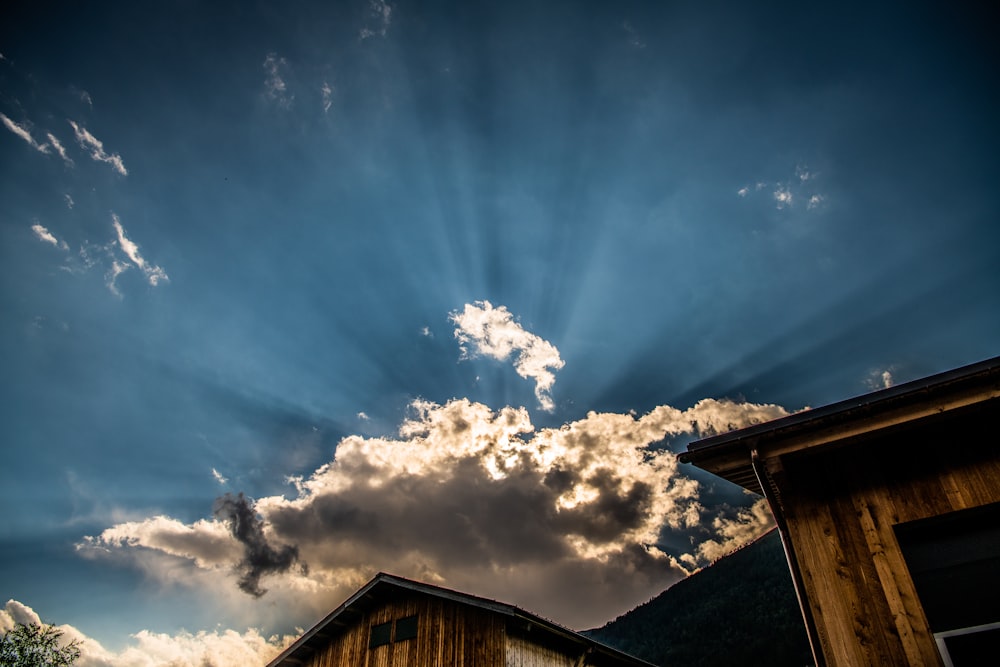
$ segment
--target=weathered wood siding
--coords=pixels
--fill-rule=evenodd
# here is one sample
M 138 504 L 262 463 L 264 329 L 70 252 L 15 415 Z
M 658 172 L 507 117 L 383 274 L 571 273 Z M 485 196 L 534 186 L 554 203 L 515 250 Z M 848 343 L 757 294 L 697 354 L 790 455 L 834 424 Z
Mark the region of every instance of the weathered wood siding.
M 1000 501 L 1000 445 L 995 434 L 984 442 L 980 433 L 996 433 L 992 428 L 981 430 L 974 424 L 949 423 L 932 428 L 912 428 L 896 434 L 891 442 L 867 442 L 822 454 L 786 458 L 777 477 L 789 533 L 828 665 L 941 665 L 941 661 L 895 535 L 894 525 Z
M 386 602 L 334 637 L 324 651 L 319 651 L 306 663 L 306 667 L 500 667 L 504 664 L 505 647 L 503 618 L 486 611 L 427 596 L 413 595 L 400 599 Z M 418 615 L 417 638 L 368 649 L 370 626 L 412 615 Z
M 506 667 L 575 667 L 578 663 L 575 658 L 548 647 L 541 646 L 526 638 L 510 635 L 507 639 L 506 648 Z

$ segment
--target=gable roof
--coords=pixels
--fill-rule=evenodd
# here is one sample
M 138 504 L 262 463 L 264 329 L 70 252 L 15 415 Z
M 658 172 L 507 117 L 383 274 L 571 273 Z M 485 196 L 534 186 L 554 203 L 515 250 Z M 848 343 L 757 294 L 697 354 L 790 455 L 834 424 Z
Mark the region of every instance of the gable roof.
M 650 667 L 651 664 L 605 645 L 595 640 L 512 605 L 385 573 L 380 573 L 304 634 L 294 643 L 269 663 L 267 667 L 287 667 L 304 663 L 314 652 L 327 645 L 332 638 L 358 621 L 369 611 L 398 593 L 409 591 L 446 600 L 495 613 L 524 628 L 530 628 L 533 634 L 540 631 L 553 640 L 576 645 L 580 651 L 612 660 L 617 664 L 639 667 Z
M 986 409 L 1000 400 L 1000 356 L 981 362 L 835 403 L 820 408 L 807 410 L 778 419 L 692 442 L 678 458 L 683 463 L 691 463 L 758 494 L 763 493 L 752 466 L 752 451 L 759 448 L 761 455 L 779 455 L 806 450 L 840 446 L 894 427 L 922 420 L 935 419 L 969 409 Z

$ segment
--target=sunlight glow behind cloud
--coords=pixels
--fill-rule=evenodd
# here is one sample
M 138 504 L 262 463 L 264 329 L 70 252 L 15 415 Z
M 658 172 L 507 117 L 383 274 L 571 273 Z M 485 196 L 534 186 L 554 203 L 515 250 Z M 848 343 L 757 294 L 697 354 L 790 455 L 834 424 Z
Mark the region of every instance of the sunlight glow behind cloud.
M 597 601 L 611 599 L 623 610 L 703 564 L 761 533 L 769 524 L 769 515 L 758 508 L 727 519 L 701 504 L 699 483 L 680 472 L 675 455 L 658 442 L 681 435 L 707 435 L 787 415 L 782 407 L 705 399 L 685 411 L 663 405 L 642 416 L 595 413 L 557 428 L 536 428 L 525 408 L 506 407 L 496 411 L 464 398 L 442 404 L 416 400 L 397 438 L 348 436 L 338 444 L 334 458 L 306 477 L 293 477 L 296 497 L 267 496 L 253 503 L 261 543 L 291 545 L 307 570 L 290 567 L 269 570 L 267 587 L 282 601 L 312 590 L 313 599 L 336 601 L 380 569 L 507 598 L 579 627 L 603 620 L 607 607 L 594 611 Z M 88 557 L 130 557 L 163 581 L 201 582 L 200 573 L 227 573 L 229 577 L 246 576 L 244 547 L 219 518 L 188 524 L 163 516 L 119 524 L 81 542 L 77 548 Z M 685 530 L 703 524 L 711 526 L 710 532 L 687 553 L 674 558 L 656 546 L 662 530 Z M 526 581 L 553 579 L 545 596 L 524 585 Z

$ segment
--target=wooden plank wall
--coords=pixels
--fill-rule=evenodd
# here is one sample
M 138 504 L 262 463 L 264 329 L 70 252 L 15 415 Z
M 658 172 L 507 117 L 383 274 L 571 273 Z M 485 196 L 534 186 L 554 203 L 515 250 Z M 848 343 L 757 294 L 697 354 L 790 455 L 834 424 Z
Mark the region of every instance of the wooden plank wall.
M 576 667 L 578 663 L 578 657 L 571 656 L 554 649 L 538 645 L 524 637 L 512 636 L 507 638 L 507 648 L 506 667 Z
M 413 595 L 388 602 L 367 614 L 356 624 L 335 637 L 325 649 L 314 654 L 305 667 L 486 667 L 503 665 L 505 655 L 504 622 L 501 617 L 483 610 L 428 596 Z M 371 649 L 368 648 L 370 626 L 414 615 L 418 615 L 418 633 L 415 639 L 392 643 Z
M 891 444 L 872 442 L 819 455 L 785 457 L 779 484 L 788 529 L 828 665 L 941 665 L 941 661 L 893 530 L 897 524 L 1000 501 L 1000 446 L 995 435 L 988 441 L 968 442 L 978 428 L 950 425 L 898 434 Z

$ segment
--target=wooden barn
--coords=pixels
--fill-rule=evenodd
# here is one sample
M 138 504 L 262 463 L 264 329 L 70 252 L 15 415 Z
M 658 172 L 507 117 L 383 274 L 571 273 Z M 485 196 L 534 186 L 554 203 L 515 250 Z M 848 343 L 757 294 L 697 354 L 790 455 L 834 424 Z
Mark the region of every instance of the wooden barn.
M 514 606 L 383 573 L 378 575 L 271 662 L 268 667 L 542 667 L 649 667 L 649 663 L 639 660 Z
M 781 533 L 817 665 L 1000 665 L 1000 430 L 1000 357 L 980 363 L 690 444 L 679 458 L 766 497 Z

